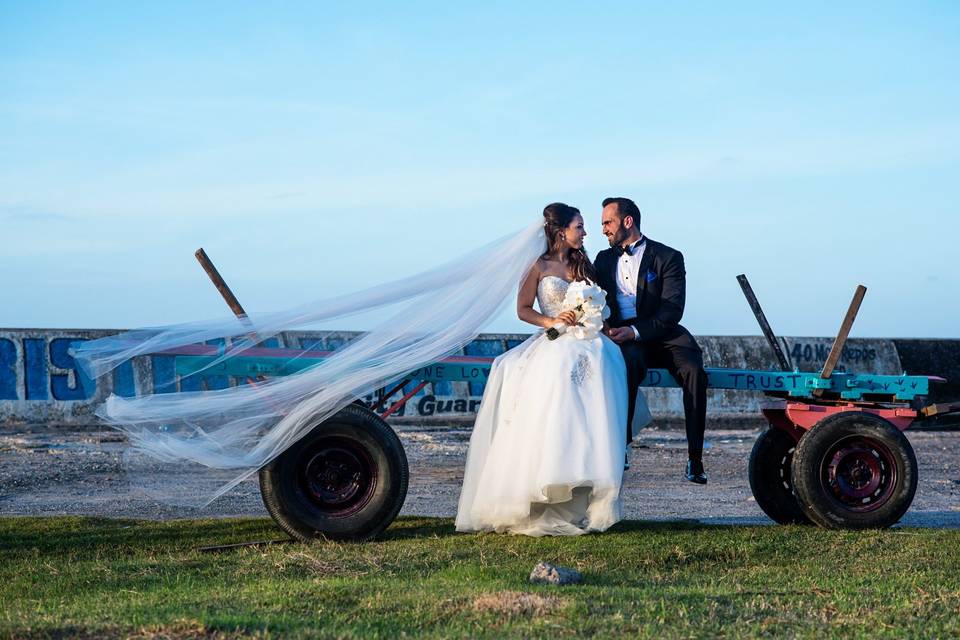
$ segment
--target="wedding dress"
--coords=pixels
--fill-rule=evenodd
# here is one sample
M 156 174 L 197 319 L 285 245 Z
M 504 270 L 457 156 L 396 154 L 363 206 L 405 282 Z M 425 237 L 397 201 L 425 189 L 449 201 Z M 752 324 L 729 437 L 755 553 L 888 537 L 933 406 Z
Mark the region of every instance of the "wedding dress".
M 628 402 L 625 364 L 618 346 L 604 335 L 580 340 L 568 332 L 551 342 L 542 330 L 494 361 L 472 434 L 456 521 L 457 531 L 497 531 L 534 536 L 551 535 L 575 535 L 607 529 L 621 518 L 620 492 L 624 467 Z M 553 317 L 559 315 L 569 282 L 557 276 L 546 276 L 538 282 L 537 299 L 542 314 Z M 645 404 L 637 413 L 646 413 Z

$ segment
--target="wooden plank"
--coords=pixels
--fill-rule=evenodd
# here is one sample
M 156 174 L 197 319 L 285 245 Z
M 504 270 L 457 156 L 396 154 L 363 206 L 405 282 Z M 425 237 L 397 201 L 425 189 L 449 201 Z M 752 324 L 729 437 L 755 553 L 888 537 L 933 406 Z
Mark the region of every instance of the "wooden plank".
M 793 367 L 788 356 L 782 349 L 780 344 L 772 330 L 745 274 L 740 274 L 737 278 L 749 305 L 755 316 L 766 339 L 771 347 L 780 366 L 782 371 L 792 371 Z
M 842 354 L 842 352 L 867 290 L 865 286 L 858 285 L 845 317 L 826 361 L 820 375 L 821 379 L 829 379 L 831 376 Z M 814 396 L 819 396 L 823 394 L 823 390 L 818 389 L 814 391 Z
M 203 248 L 199 248 L 195 253 L 195 256 L 208 276 L 231 310 L 249 332 L 251 339 L 258 341 L 258 337 L 255 329 L 242 306 L 215 266 L 207 255 Z
M 239 301 L 236 297 L 202 247 L 195 252 L 195 256 L 220 294 L 238 319 L 248 332 L 248 336 L 254 343 L 259 343 L 259 337 L 256 330 Z M 257 379 L 247 378 L 248 383 L 254 384 L 258 381 L 264 381 L 264 376 L 257 376 Z

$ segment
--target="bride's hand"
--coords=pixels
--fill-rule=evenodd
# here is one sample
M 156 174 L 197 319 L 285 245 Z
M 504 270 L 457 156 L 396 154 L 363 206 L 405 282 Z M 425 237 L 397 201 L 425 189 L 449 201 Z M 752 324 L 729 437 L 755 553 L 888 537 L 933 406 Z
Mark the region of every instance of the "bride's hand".
M 564 311 L 559 314 L 555 319 L 556 321 L 561 322 L 569 326 L 573 326 L 577 323 L 576 317 L 576 313 L 573 311 Z

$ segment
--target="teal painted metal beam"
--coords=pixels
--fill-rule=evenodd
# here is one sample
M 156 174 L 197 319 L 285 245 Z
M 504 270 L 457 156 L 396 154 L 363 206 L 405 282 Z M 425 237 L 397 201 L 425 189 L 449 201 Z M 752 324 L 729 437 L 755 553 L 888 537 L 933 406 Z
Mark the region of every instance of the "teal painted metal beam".
M 714 389 L 754 391 L 797 398 L 814 398 L 816 391 L 847 400 L 858 400 L 885 397 L 901 401 L 910 401 L 919 396 L 928 395 L 930 380 L 927 376 L 897 376 L 849 373 L 834 373 L 829 379 L 821 379 L 819 373 L 707 368 L 708 386 Z M 291 375 L 321 364 L 329 354 L 293 357 L 263 354 L 262 348 L 256 356 L 236 356 L 214 364 L 216 356 L 175 355 L 175 372 L 184 377 L 202 372 L 205 375 L 226 375 L 244 378 L 262 376 L 271 377 Z M 485 357 L 455 356 L 421 368 L 402 377 L 429 382 L 483 382 L 488 378 L 493 358 Z M 677 388 L 677 383 L 664 369 L 651 369 L 641 386 L 652 388 Z

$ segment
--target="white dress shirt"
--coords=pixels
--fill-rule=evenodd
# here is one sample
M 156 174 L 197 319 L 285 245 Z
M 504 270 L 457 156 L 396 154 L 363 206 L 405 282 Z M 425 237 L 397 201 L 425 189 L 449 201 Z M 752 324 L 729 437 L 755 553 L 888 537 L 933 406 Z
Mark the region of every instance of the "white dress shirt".
M 636 318 L 636 304 L 640 263 L 646 247 L 645 237 L 641 236 L 641 239 L 632 244 L 632 254 L 624 253 L 618 258 L 616 276 L 617 293 L 616 298 L 621 316 L 625 321 Z M 639 333 L 636 327 L 632 327 L 634 334 L 634 338 L 639 339 Z

